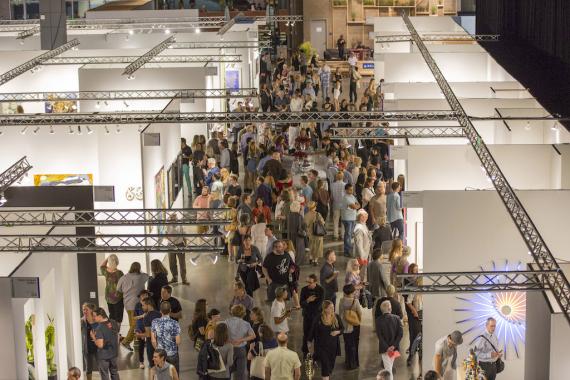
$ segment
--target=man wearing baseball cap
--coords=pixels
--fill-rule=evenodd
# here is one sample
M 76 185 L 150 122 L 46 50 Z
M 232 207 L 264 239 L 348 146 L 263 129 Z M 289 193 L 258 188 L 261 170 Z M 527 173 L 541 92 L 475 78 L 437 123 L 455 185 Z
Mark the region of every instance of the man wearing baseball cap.
M 442 377 L 446 371 L 456 371 L 457 353 L 457 347 L 463 343 L 462 333 L 456 330 L 438 340 L 435 345 L 434 366 L 435 371 Z

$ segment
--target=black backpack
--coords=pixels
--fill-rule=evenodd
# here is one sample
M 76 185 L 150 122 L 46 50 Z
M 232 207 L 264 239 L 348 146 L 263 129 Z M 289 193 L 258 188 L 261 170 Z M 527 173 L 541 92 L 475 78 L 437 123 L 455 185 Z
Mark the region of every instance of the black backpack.
M 222 362 L 219 351 L 214 347 L 212 342 L 208 342 L 203 344 L 198 355 L 197 372 L 199 375 L 204 376 L 212 372 L 216 372 L 221 370 L 222 366 L 221 367 Z

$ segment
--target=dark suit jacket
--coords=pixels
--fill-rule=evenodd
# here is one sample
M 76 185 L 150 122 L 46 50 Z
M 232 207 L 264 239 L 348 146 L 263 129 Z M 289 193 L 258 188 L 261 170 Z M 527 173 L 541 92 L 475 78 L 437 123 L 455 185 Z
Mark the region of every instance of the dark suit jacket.
M 387 313 L 376 318 L 376 331 L 379 341 L 379 353 L 386 353 L 390 346 L 394 346 L 398 351 L 400 342 L 403 336 L 403 330 L 401 320 L 395 315 Z

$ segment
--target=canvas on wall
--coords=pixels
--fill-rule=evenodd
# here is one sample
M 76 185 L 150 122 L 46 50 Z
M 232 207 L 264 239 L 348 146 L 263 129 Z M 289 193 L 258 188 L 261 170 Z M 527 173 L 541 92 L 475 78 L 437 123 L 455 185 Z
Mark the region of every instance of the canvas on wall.
M 37 186 L 88 186 L 93 185 L 93 174 L 35 174 L 34 177 L 34 185 Z
M 178 195 L 181 188 L 182 177 L 181 172 L 181 168 L 178 160 L 175 160 L 168 170 L 167 174 L 168 194 L 168 204 L 171 209 Z

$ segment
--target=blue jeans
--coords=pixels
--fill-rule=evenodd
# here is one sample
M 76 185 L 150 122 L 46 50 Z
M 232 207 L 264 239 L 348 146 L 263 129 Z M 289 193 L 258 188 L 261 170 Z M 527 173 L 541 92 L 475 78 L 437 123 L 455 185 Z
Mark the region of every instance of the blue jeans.
M 190 198 L 192 197 L 192 188 L 190 176 L 190 168 L 188 164 L 183 164 L 182 166 L 183 172 L 183 176 L 186 182 L 188 193 L 187 193 Z
M 355 225 L 355 221 L 348 221 L 344 220 L 342 221 L 344 228 L 344 237 L 343 241 L 344 255 L 347 256 L 352 256 L 353 245 L 352 242 L 352 237 Z
M 399 239 L 403 241 L 404 239 L 404 223 L 403 219 L 399 219 L 390 223 L 391 225 L 392 233 L 394 236 L 394 231 L 397 230 Z

